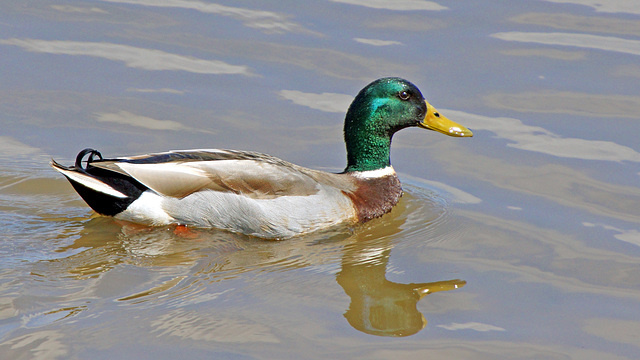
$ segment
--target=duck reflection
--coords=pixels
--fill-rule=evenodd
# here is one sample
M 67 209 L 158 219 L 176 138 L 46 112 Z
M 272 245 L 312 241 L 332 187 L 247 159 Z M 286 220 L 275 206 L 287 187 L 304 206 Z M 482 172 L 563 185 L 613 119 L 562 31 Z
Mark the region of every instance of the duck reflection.
M 399 337 L 412 335 L 423 329 L 427 322 L 424 316 L 417 309 L 417 302 L 427 295 L 435 292 L 452 290 L 464 286 L 466 282 L 458 279 L 438 282 L 401 284 L 386 280 L 386 271 L 391 249 L 380 248 L 378 244 L 363 242 L 355 245 L 345 250 L 341 270 L 336 277 L 337 282 L 351 299 L 350 306 L 344 315 L 351 326 L 358 330 L 371 335 Z
M 153 303 L 168 306 L 185 306 L 209 298 L 205 295 L 220 287 L 210 285 L 236 278 L 246 279 L 244 274 L 259 272 L 273 273 L 313 267 L 324 269 L 326 265 L 340 263 L 340 268 L 336 275 L 336 281 L 350 299 L 350 304 L 343 315 L 353 328 L 371 335 L 400 337 L 415 334 L 426 326 L 427 321 L 417 308 L 418 301 L 431 293 L 456 289 L 467 284 L 462 280 L 456 280 L 403 284 L 386 280 L 387 265 L 395 245 L 412 246 L 410 242 L 422 242 L 434 235 L 428 229 L 437 229 L 443 212 L 436 207 L 427 208 L 423 199 L 415 199 L 407 193 L 395 211 L 384 218 L 373 220 L 365 226 L 356 229 L 340 228 L 283 241 L 267 241 L 222 231 L 174 227 L 152 228 L 118 222 L 108 218 L 93 218 L 83 224 L 75 242 L 59 250 L 70 255 L 40 265 L 36 272 L 45 274 L 61 270 L 75 279 L 94 282 L 83 287 L 83 292 L 67 297 L 82 296 L 92 289 L 119 301 L 138 304 Z M 117 267 L 116 273 L 126 272 L 127 276 L 105 276 Z M 300 278 L 300 284 L 305 285 L 305 280 Z
M 431 237 L 424 230 L 437 226 L 443 217 L 443 209 L 438 207 L 436 202 L 423 199 L 415 199 L 412 193 L 406 192 L 397 207 L 386 218 L 373 220 L 370 224 L 354 234 L 352 238 L 353 242 L 344 247 L 342 253 L 341 269 L 336 277 L 337 282 L 352 300 L 344 316 L 352 327 L 364 333 L 380 336 L 401 337 L 415 334 L 426 326 L 427 320 L 417 309 L 417 303 L 428 294 L 456 289 L 465 285 L 466 281 L 460 279 L 422 283 L 399 284 L 386 279 L 387 266 L 394 245 L 400 242 L 422 240 Z M 408 236 L 404 231 L 408 229 L 422 229 Z

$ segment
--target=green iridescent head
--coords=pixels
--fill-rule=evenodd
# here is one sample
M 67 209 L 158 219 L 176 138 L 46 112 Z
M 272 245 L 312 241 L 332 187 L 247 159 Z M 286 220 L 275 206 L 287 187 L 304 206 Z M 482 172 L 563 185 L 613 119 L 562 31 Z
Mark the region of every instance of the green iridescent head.
M 425 100 L 419 89 L 409 81 L 399 78 L 392 77 L 379 79 L 371 83 L 359 92 L 350 106 L 345 118 L 344 131 L 348 162 L 345 172 L 375 170 L 390 166 L 390 147 L 393 134 L 400 129 L 416 126 L 445 133 L 452 136 L 472 136 L 471 131 L 443 117 L 432 107 Z

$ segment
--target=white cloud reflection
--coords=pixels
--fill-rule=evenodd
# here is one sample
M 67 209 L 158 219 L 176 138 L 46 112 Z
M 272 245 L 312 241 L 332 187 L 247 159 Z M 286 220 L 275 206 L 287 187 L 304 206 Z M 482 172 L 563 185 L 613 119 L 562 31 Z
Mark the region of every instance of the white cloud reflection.
M 562 114 L 568 114 L 586 117 L 593 117 L 608 118 L 617 117 L 637 119 L 640 112 L 640 96 L 629 95 L 584 93 L 567 91 L 539 90 L 519 93 L 493 93 L 483 96 L 485 103 L 492 108 L 505 109 L 520 112 Z
M 397 41 L 389 40 L 370 39 L 364 38 L 353 38 L 354 41 L 369 45 L 378 46 L 400 45 L 402 45 L 402 43 Z
M 640 41 L 608 36 L 604 36 L 584 34 L 553 32 L 548 33 L 528 32 L 503 32 L 490 35 L 495 38 L 507 41 L 525 42 L 552 45 L 571 46 L 575 47 L 617 52 L 635 55 L 640 55 Z
M 585 52 L 579 51 L 566 51 L 554 49 L 541 49 L 535 48 L 537 49 L 515 49 L 505 50 L 501 51 L 502 54 L 512 56 L 534 56 L 543 57 L 560 60 L 571 61 L 581 60 L 585 58 Z
M 267 32 L 281 32 L 302 31 L 311 32 L 300 25 L 286 19 L 288 16 L 274 12 L 235 7 L 213 3 L 190 0 L 100 0 L 106 2 L 147 6 L 160 7 L 190 9 L 205 13 L 214 14 L 234 18 L 244 22 L 246 26 L 263 30 Z
M 625 19 L 619 17 L 585 16 L 563 13 L 525 13 L 509 18 L 510 21 L 521 24 L 536 25 L 571 31 L 578 33 L 601 33 L 618 34 L 636 36 L 640 35 L 640 24 L 637 20 Z
M 525 125 L 518 119 L 502 117 L 489 117 L 452 110 L 440 110 L 449 117 L 460 121 L 473 130 L 487 130 L 495 133 L 497 137 L 506 139 L 515 142 L 506 146 L 519 149 L 532 151 L 560 157 L 582 159 L 586 160 L 627 161 L 640 162 L 640 153 L 628 147 L 608 141 L 579 139 L 580 138 L 565 138 L 541 127 Z
M 619 13 L 640 14 L 640 2 L 636 0 L 565 0 L 543 0 L 548 2 L 568 4 L 572 4 L 588 6 L 594 8 L 598 12 L 615 13 Z
M 121 111 L 116 113 L 95 113 L 95 119 L 100 122 L 109 122 L 156 130 L 182 130 L 186 129 L 181 123 L 169 120 L 159 120 L 144 116 L 138 115 L 125 111 Z
M 583 222 L 582 225 L 586 227 L 600 227 L 606 230 L 614 231 L 619 233 L 613 236 L 619 240 L 638 246 L 640 246 L 640 231 L 634 229 L 630 230 L 626 230 L 603 224 L 598 224 L 587 222 Z
M 323 93 L 319 94 L 315 93 L 309 93 L 293 90 L 282 90 L 278 94 L 286 99 L 291 101 L 295 104 L 305 106 L 314 109 L 327 112 L 346 113 L 347 110 L 354 97 L 346 94 L 330 93 Z
M 129 88 L 126 90 L 131 92 L 148 93 L 164 93 L 180 95 L 186 94 L 184 93 L 187 91 L 168 88 L 160 88 L 156 89 L 148 88 Z
M 448 8 L 432 1 L 418 0 L 331 0 L 329 1 L 340 3 L 363 6 L 371 8 L 402 11 L 413 10 L 427 10 L 436 11 L 447 10 Z
M 105 122 L 126 125 L 145 129 L 177 131 L 193 131 L 203 133 L 209 133 L 214 134 L 215 132 L 208 130 L 191 128 L 186 126 L 179 122 L 171 120 L 160 120 L 149 117 L 136 114 L 124 110 L 114 113 L 102 112 L 94 114 L 94 119 L 99 122 Z
M 63 12 L 72 13 L 89 14 L 94 13 L 107 14 L 108 12 L 102 9 L 95 7 L 83 7 L 67 5 L 51 5 L 50 7 L 55 10 Z
M 470 322 L 466 323 L 452 323 L 449 325 L 438 325 L 436 326 L 444 329 L 453 331 L 458 330 L 473 330 L 481 332 L 494 331 L 505 331 L 505 329 L 503 328 L 488 324 L 481 323 L 475 322 Z
M 43 53 L 69 55 L 80 55 L 97 57 L 115 61 L 122 61 L 129 67 L 147 70 L 176 70 L 206 74 L 233 74 L 252 75 L 246 66 L 231 65 L 217 60 L 207 60 L 164 52 L 159 50 L 142 48 L 125 45 L 101 42 L 55 41 L 32 39 L 14 39 L 0 40 L 0 44 L 18 46 L 28 51 Z
M 40 152 L 40 149 L 27 145 L 7 136 L 0 136 L 0 153 L 4 156 L 10 156 L 26 154 L 31 154 Z

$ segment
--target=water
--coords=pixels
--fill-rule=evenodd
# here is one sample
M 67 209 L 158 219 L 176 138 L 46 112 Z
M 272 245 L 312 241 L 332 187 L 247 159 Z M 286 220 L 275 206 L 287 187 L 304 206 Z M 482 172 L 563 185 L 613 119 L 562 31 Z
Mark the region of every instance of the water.
M 0 18 L 0 230 L 0 355 L 13 359 L 171 359 L 176 357 L 235 359 L 385 359 L 408 358 L 457 359 L 637 359 L 640 355 L 640 148 L 636 137 L 640 130 L 640 6 L 633 0 L 600 3 L 586 0 L 546 1 L 371 2 L 359 1 L 272 2 L 146 1 L 127 0 L 52 2 L 6 0 Z M 395 135 L 391 159 L 403 182 L 406 194 L 391 214 L 356 228 L 338 228 L 276 243 L 218 231 L 139 227 L 94 215 L 62 177 L 47 166 L 50 157 L 69 165 L 79 150 L 91 146 L 109 157 L 175 149 L 228 148 L 265 152 L 304 166 L 339 172 L 346 164 L 341 132 L 344 113 L 352 97 L 367 83 L 382 76 L 401 76 L 413 81 L 440 112 L 475 131 L 472 139 L 456 139 L 413 128 Z

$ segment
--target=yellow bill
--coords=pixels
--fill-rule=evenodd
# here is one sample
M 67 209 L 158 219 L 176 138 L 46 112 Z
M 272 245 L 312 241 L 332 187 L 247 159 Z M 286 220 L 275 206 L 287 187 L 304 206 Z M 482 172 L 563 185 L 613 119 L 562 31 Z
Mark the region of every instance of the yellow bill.
M 448 119 L 440 114 L 435 108 L 425 101 L 427 108 L 427 113 L 423 121 L 417 125 L 422 128 L 439 132 L 450 136 L 461 137 L 472 137 L 473 133 L 465 127 Z

